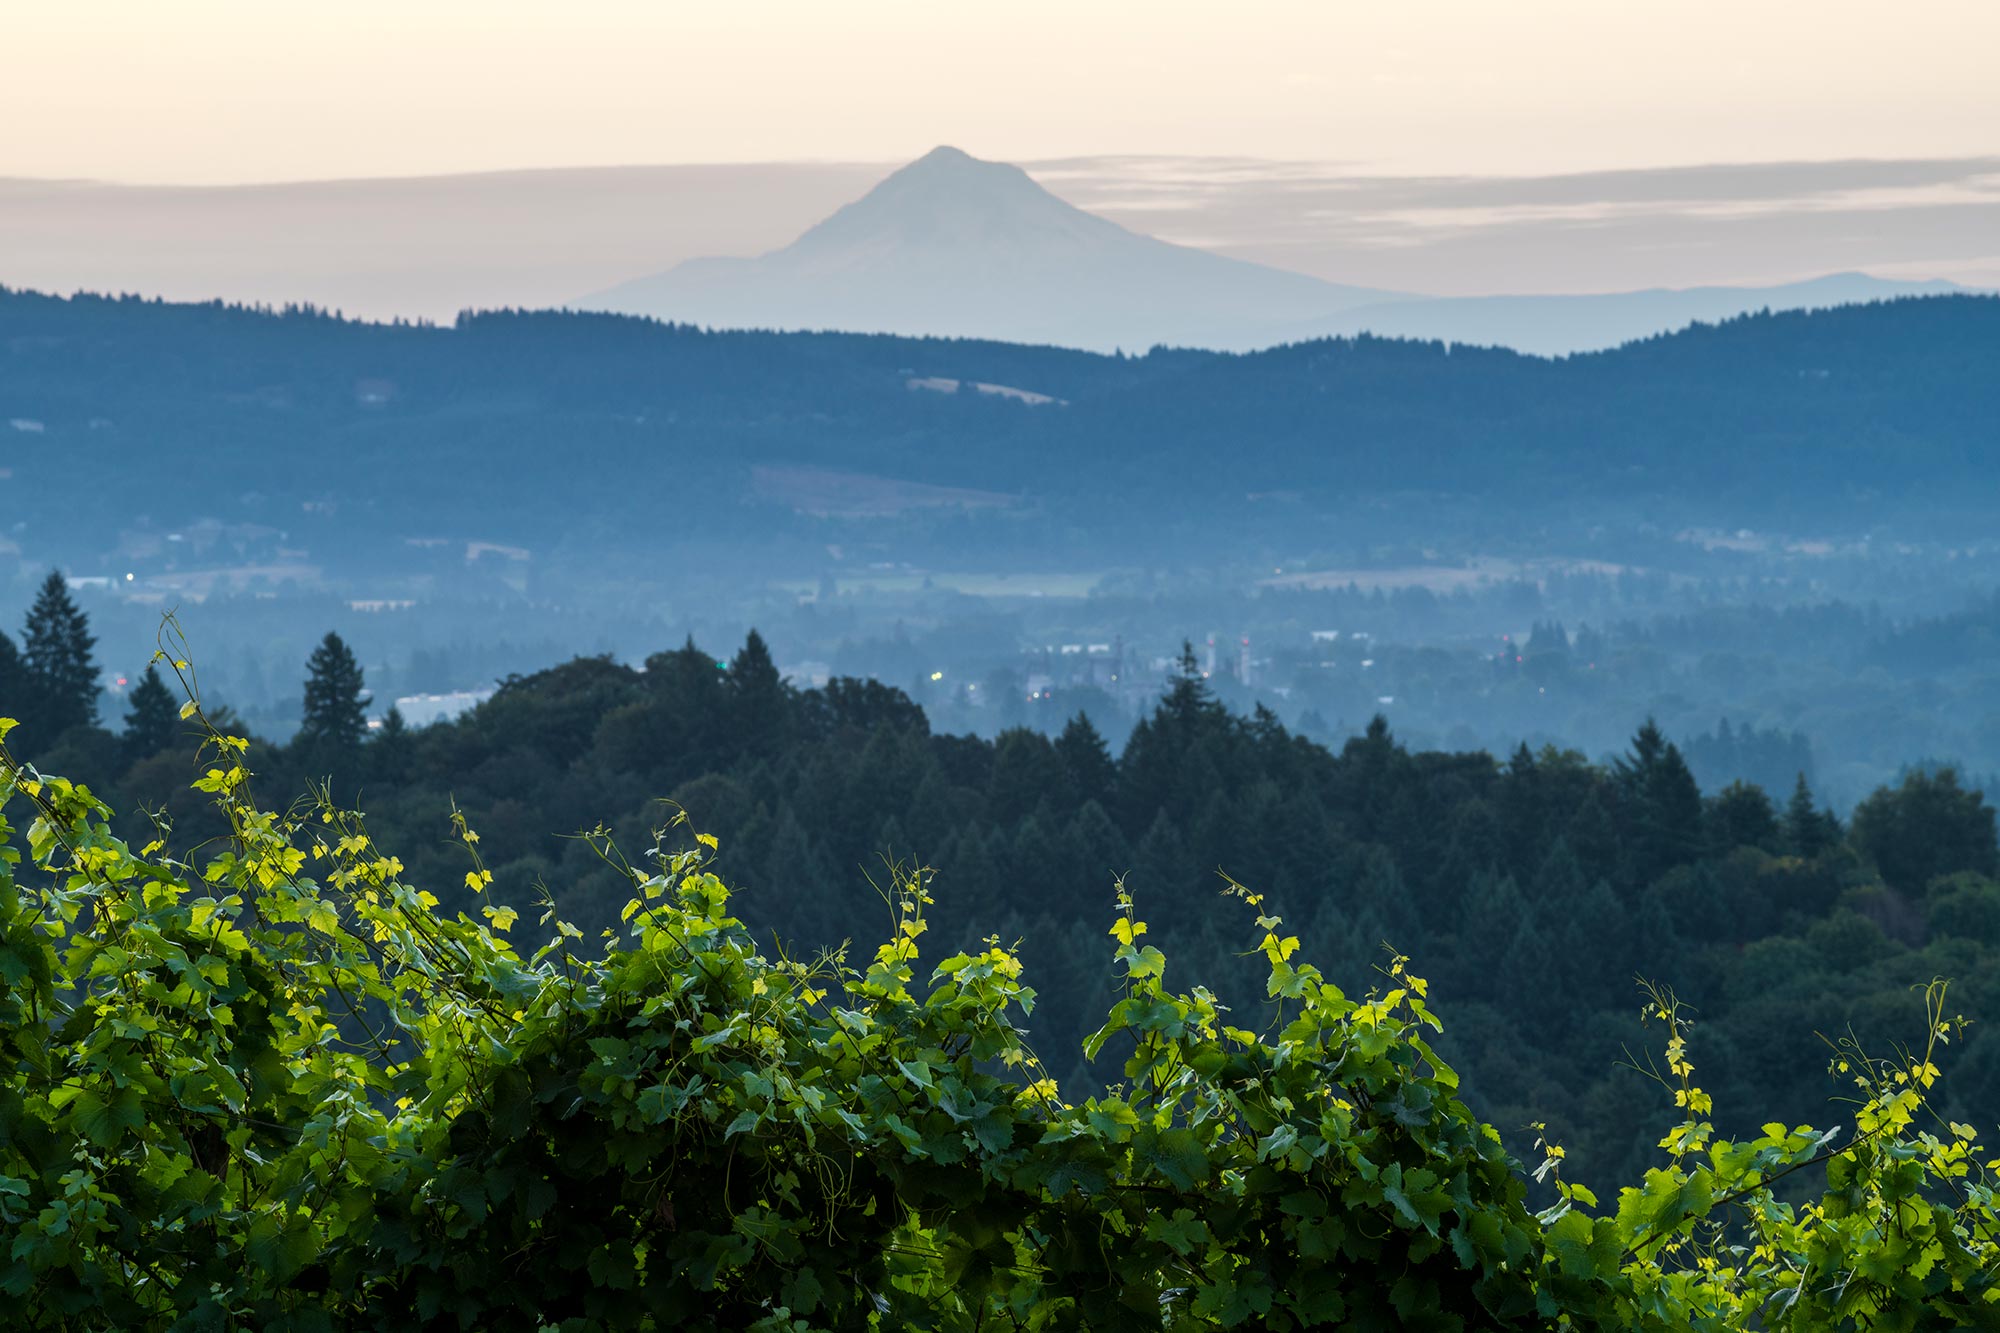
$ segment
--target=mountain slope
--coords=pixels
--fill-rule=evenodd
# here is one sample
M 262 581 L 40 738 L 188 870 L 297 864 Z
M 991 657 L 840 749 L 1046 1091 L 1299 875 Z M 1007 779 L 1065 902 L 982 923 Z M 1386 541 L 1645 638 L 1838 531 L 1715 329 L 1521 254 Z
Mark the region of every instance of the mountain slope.
M 1136 351 L 1161 343 L 1243 350 L 1277 341 L 1288 327 L 1394 297 L 1394 293 L 1336 284 L 1145 237 L 1058 200 L 1019 169 L 942 147 L 895 173 L 782 249 L 753 259 L 703 259 L 581 299 L 578 308 L 637 314 L 713 327 L 840 330 L 962 337 Z
M 1711 286 L 1609 293 L 1426 297 L 1342 285 L 1144 236 L 1056 198 L 1019 169 L 942 146 L 900 170 L 781 249 L 756 258 L 699 258 L 578 300 L 574 308 L 641 315 L 709 327 L 847 331 L 976 338 L 1111 351 L 1166 345 L 1242 352 L 1317 338 L 1363 334 L 1501 347 L 1544 356 L 1590 351 L 1761 310 L 1807 309 L 1959 290 L 1951 283 L 1898 281 L 1849 272 L 1776 286 Z

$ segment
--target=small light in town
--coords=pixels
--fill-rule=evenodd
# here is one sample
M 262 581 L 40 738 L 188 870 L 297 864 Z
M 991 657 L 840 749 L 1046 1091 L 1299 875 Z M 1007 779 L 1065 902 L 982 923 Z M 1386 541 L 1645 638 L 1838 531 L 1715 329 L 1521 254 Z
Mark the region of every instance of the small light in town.
M 930 679 L 934 682 L 942 680 L 944 672 L 940 671 L 935 671 L 930 674 Z
M 130 582 L 134 581 L 136 575 L 132 572 L 127 572 L 125 575 L 125 581 Z

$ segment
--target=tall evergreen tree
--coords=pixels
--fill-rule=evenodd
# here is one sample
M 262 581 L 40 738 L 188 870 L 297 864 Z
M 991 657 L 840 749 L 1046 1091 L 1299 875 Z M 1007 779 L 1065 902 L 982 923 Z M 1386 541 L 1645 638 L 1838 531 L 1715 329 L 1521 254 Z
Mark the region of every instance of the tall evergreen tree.
M 779 811 L 776 830 L 766 847 L 751 850 L 753 855 L 761 851 L 763 858 L 763 888 L 778 900 L 793 904 L 781 933 L 786 939 L 836 940 L 850 928 L 843 896 L 852 897 L 852 884 L 834 880 L 823 849 L 807 832 L 789 806 Z
M 753 628 L 726 670 L 725 682 L 729 697 L 728 710 L 737 743 L 752 756 L 775 755 L 791 731 L 793 692 L 787 687 L 776 668 L 764 638 Z
M 129 697 L 122 740 L 126 763 L 131 764 L 162 752 L 174 744 L 179 730 L 178 710 L 155 665 L 150 663 Z
M 1043 734 L 1020 727 L 1002 731 L 996 740 L 991 783 L 988 795 L 990 817 L 997 823 L 1008 828 L 1024 819 L 1044 800 L 1060 807 L 1066 775 L 1057 751 Z
M 1648 778 L 1663 759 L 1668 744 L 1653 717 L 1648 717 L 1634 736 L 1630 755 L 1616 757 L 1612 767 L 1621 784 L 1630 794 L 1643 797 Z
M 1831 814 L 1817 809 L 1805 773 L 1798 774 L 1793 793 L 1786 806 L 1783 824 L 1783 835 L 1786 848 L 1791 854 L 1808 859 L 1817 856 L 1839 838 L 1839 827 Z
M 1229 729 L 1231 719 L 1202 676 L 1191 642 L 1184 641 L 1177 674 L 1149 717 L 1142 717 L 1128 739 L 1118 767 L 1119 804 L 1125 829 L 1150 831 L 1154 815 L 1172 804 L 1177 794 L 1189 788 L 1186 771 L 1188 752 L 1210 733 Z
M 1106 743 L 1086 714 L 1079 712 L 1066 725 L 1054 744 L 1079 803 L 1093 801 L 1108 807 L 1116 780 L 1116 767 Z
M 1228 718 L 1226 710 L 1216 698 L 1202 673 L 1191 641 L 1184 640 L 1176 674 L 1155 714 L 1155 721 L 1183 734 L 1183 744 L 1193 738 L 1193 734 Z
M 1634 885 L 1648 884 L 1673 867 L 1686 864 L 1701 852 L 1703 806 L 1699 788 L 1678 747 L 1666 740 L 1650 717 L 1634 737 L 1632 754 L 1616 761 L 1614 769 L 1634 825 L 1628 851 Z
M 1775 846 L 1778 836 L 1778 824 L 1770 799 L 1760 787 L 1738 780 L 1730 783 L 1711 803 L 1708 814 L 1709 831 L 1716 851 L 1723 852 L 1743 846 L 1771 849 Z
M 720 747 L 727 720 L 722 698 L 728 682 L 714 655 L 700 648 L 689 634 L 681 648 L 652 655 L 646 659 L 646 685 L 679 724 L 675 743 L 697 753 L 706 753 Z
M 28 721 L 35 710 L 31 706 L 31 677 L 15 643 L 6 633 L 0 631 L 0 716 L 11 717 L 18 721 Z
M 296 743 L 317 760 L 358 749 L 367 731 L 363 672 L 351 650 L 336 633 L 329 632 L 308 659 L 308 675 L 304 688 L 304 708 Z
M 98 719 L 98 670 L 93 654 L 96 639 L 89 633 L 88 620 L 75 602 L 60 571 L 51 571 L 41 586 L 26 620 L 23 655 L 30 677 L 30 694 L 45 736 L 52 738 L 74 727 L 95 725 Z
M 414 742 L 411 731 L 400 709 L 392 705 L 384 717 L 380 730 L 370 739 L 368 747 L 370 766 L 377 780 L 394 784 L 407 781 L 409 762 L 414 752 Z
M 1516 932 L 1528 915 L 1528 906 L 1511 876 L 1501 876 L 1489 868 L 1476 873 L 1465 889 L 1457 920 L 1460 939 L 1460 957 L 1471 985 L 1488 988 L 1499 987 L 1504 957 Z M 1414 948 L 1414 943 L 1396 946 Z

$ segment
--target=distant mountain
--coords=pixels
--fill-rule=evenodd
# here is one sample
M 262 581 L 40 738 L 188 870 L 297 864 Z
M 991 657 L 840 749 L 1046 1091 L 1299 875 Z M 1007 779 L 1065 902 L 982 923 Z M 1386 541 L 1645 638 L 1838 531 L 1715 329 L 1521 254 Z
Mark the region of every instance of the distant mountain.
M 1286 328 L 1398 297 L 1396 293 L 1333 283 L 1144 236 L 1059 200 L 1015 166 L 978 159 L 942 146 L 893 174 L 782 249 L 756 258 L 702 258 L 576 301 L 577 308 L 635 314 L 717 328 L 826 329 L 922 336 L 974 337 L 1092 349 L 1140 351 L 1159 344 L 1238 350 L 1280 342 Z
M 1059 198 L 1137 231 L 1340 283 L 1410 292 L 1618 292 L 1860 271 L 2000 286 L 2000 192 L 1984 187 L 2000 173 L 2000 158 L 1701 165 L 1535 177 L 1389 176 L 1295 161 L 1118 155 L 1020 162 Z M 782 247 L 883 180 L 898 163 L 817 161 L 584 167 L 406 177 L 195 186 L 0 178 L 0 284 L 46 291 L 121 291 L 181 300 L 312 304 L 366 319 L 424 318 L 447 323 L 462 309 L 549 308 L 700 256 L 762 254 Z
M 1482 346 L 1502 346 L 1537 355 L 1558 355 L 1609 348 L 1703 322 L 1712 323 L 1757 311 L 1813 310 L 1913 295 L 1944 295 L 1963 290 L 1947 281 L 1898 281 L 1845 272 L 1796 283 L 1765 287 L 1712 286 L 1582 295 L 1511 295 L 1457 298 L 1420 298 L 1359 307 L 1300 325 L 1292 336 L 1302 339 L 1372 333 L 1379 336 L 1443 341 Z
M 1960 290 L 1947 281 L 1902 282 L 1849 272 L 1781 286 L 1660 289 L 1606 294 L 1427 297 L 1342 285 L 1147 237 L 1060 200 L 1019 169 L 942 146 L 895 173 L 782 249 L 754 258 L 703 258 L 577 300 L 575 308 L 641 315 L 715 328 L 844 331 L 980 338 L 1108 351 L 1165 345 L 1240 352 L 1329 336 L 1375 335 L 1509 348 L 1546 356 L 1588 351 L 1756 311 L 1806 309 Z

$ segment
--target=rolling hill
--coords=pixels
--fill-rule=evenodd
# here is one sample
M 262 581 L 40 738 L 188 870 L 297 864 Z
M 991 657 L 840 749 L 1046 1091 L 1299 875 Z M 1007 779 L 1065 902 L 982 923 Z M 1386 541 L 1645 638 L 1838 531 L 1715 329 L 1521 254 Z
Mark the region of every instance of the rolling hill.
M 1220 541 L 1245 549 L 1373 540 L 1427 541 L 1475 522 L 1503 532 L 1534 523 L 1760 525 L 1782 514 L 1879 529 L 1919 512 L 1929 533 L 1961 520 L 1983 534 L 2000 477 L 2000 298 L 1953 296 L 1750 316 L 1561 360 L 1374 337 L 1312 341 L 1247 355 L 1167 350 L 1132 358 L 1003 343 L 847 334 L 715 332 L 606 315 L 495 311 L 446 327 L 362 324 L 316 313 L 0 292 L 0 535 L 34 559 L 65 552 L 98 568 L 205 521 L 320 560 L 393 567 L 444 541 L 556 552 L 596 572 L 693 552 L 687 576 L 798 560 L 830 543 L 869 543 L 893 560 L 942 550 L 1054 559 L 1172 560 Z

